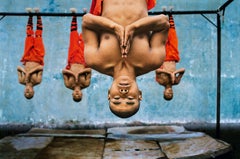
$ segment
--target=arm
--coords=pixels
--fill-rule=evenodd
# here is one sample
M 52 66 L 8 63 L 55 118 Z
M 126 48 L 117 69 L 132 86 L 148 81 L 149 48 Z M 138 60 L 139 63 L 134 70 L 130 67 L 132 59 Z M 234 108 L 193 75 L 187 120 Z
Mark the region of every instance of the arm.
M 29 78 L 29 81 L 30 79 L 33 85 L 34 86 L 40 84 L 42 80 L 43 66 L 41 65 L 38 66 L 32 69 L 27 73 L 30 74 L 26 77 Z
M 175 78 L 174 79 L 174 85 L 176 85 L 180 83 L 182 77 L 185 72 L 185 70 L 186 69 L 183 68 L 179 69 L 174 72 L 173 73 L 173 74 Z
M 25 80 L 26 74 L 25 69 L 19 66 L 17 68 L 18 73 L 18 77 L 19 83 L 25 85 L 26 84 Z
M 64 80 L 64 83 L 67 88 L 72 89 L 73 89 L 73 85 L 75 81 L 75 77 L 72 71 L 65 69 L 63 70 L 62 71 L 63 76 Z
M 171 72 L 166 71 L 162 69 L 158 69 L 154 72 L 156 72 L 156 81 L 163 86 L 165 86 L 172 83 L 171 78 Z
M 133 36 L 139 34 L 146 33 L 150 33 L 150 31 L 155 32 L 161 32 L 163 33 L 165 37 L 163 43 L 166 43 L 166 38 L 168 33 L 169 25 L 168 19 L 167 16 L 163 15 L 158 15 L 156 16 L 149 16 L 142 18 L 131 24 L 125 27 L 125 31 L 124 40 L 123 46 L 127 49 L 125 49 L 125 53 L 128 53 Z
M 87 29 L 92 30 L 98 33 L 104 32 L 108 32 L 112 33 L 116 35 L 120 43 L 120 46 L 124 45 L 123 44 L 124 32 L 124 28 L 120 25 L 107 18 L 101 16 L 97 16 L 90 14 L 85 14 L 82 19 L 82 28 L 86 28 Z
M 83 71 L 79 72 L 78 78 L 79 76 L 79 82 L 81 83 L 81 87 L 84 88 L 88 87 L 90 85 L 91 77 L 91 69 L 89 68 L 85 68 Z

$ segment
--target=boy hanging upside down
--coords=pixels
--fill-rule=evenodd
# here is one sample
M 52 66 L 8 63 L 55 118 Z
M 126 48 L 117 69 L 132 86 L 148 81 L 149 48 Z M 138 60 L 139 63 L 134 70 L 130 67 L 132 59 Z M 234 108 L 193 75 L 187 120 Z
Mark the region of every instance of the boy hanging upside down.
M 34 91 L 33 87 L 36 85 L 40 84 L 42 80 L 42 76 L 44 63 L 44 57 L 45 53 L 44 46 L 42 38 L 42 29 L 43 31 L 42 25 L 42 21 L 40 16 L 37 16 L 37 29 L 34 36 L 32 17 L 32 15 L 30 15 L 28 21 L 26 32 L 27 35 L 25 41 L 25 46 L 24 53 L 21 60 L 24 66 L 24 68 L 20 66 L 17 67 L 19 83 L 25 85 L 25 87 L 24 94 L 27 99 L 31 99 L 34 95 Z M 31 12 L 31 8 L 27 8 L 27 12 Z M 35 8 L 35 12 L 39 12 L 39 9 Z
M 127 118 L 132 116 L 139 110 L 142 93 L 139 89 L 136 81 L 136 77 L 157 69 L 161 66 L 165 58 L 165 45 L 167 38 L 169 26 L 168 18 L 164 15 L 148 16 L 148 11 L 150 4 L 155 4 L 156 1 L 152 0 L 104 0 L 93 0 L 92 6 L 90 12 L 91 14 L 85 14 L 83 17 L 82 26 L 82 30 L 84 42 L 84 54 L 87 65 L 99 72 L 113 77 L 113 81 L 108 93 L 109 106 L 112 113 L 122 118 Z
M 178 41 L 174 23 L 173 16 L 171 15 L 169 15 L 169 21 L 170 25 L 167 42 L 166 45 L 166 56 L 165 60 L 163 64 L 160 68 L 155 71 L 156 73 L 156 81 L 161 85 L 165 87 L 164 94 L 164 99 L 166 100 L 170 100 L 173 98 L 173 94 L 172 85 L 176 85 L 180 83 L 182 77 L 185 71 L 185 69 L 183 68 L 176 70 L 176 63 L 179 62 L 180 59 L 178 49 Z
M 79 35 L 77 31 L 77 17 L 73 16 L 71 24 L 70 41 L 69 49 L 68 54 L 68 63 L 66 67 L 62 72 L 64 80 L 64 83 L 66 87 L 73 90 L 73 94 L 72 94 L 74 102 L 80 102 L 82 98 L 82 94 L 81 90 L 89 86 L 90 85 L 91 75 L 91 69 L 87 67 L 84 58 L 84 42 L 83 44 L 82 34 Z M 71 10 L 74 14 L 77 10 L 73 8 Z

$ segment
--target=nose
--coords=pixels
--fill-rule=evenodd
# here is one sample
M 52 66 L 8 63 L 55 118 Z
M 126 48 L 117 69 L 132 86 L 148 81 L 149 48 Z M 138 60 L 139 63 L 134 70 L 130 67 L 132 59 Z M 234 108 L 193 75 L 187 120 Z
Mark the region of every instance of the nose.
M 128 93 L 128 89 L 119 89 L 119 92 L 122 94 L 127 94 Z

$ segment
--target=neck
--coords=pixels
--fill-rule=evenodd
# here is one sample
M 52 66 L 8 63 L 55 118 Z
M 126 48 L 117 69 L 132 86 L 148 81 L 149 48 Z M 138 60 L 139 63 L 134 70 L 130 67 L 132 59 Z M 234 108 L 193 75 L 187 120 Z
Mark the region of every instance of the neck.
M 128 63 L 124 60 L 123 60 L 117 64 L 114 69 L 114 71 L 113 78 L 115 79 L 119 77 L 120 76 L 128 76 L 130 78 L 135 80 L 136 78 L 136 74 L 134 68 Z

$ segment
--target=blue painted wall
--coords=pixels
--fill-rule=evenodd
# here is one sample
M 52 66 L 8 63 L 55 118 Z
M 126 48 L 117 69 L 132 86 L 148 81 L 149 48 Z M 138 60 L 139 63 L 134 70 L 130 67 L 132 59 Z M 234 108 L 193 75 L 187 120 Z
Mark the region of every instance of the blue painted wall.
M 28 100 L 23 96 L 24 87 L 18 83 L 16 67 L 21 64 L 20 59 L 23 53 L 25 34 L 25 26 L 27 22 L 27 17 L 18 17 L 10 16 L 3 18 L 0 23 L 0 124 L 43 124 L 49 126 L 60 125 L 70 123 L 83 124 L 128 123 L 134 122 L 157 123 L 215 122 L 216 114 L 216 76 L 217 28 L 200 15 L 174 15 L 179 41 L 179 47 L 181 60 L 177 67 L 184 67 L 186 72 L 180 84 L 174 87 L 174 91 L 175 95 L 173 101 L 165 101 L 163 98 L 163 88 L 155 82 L 155 73 L 151 72 L 138 78 L 139 87 L 143 92 L 143 98 L 139 112 L 131 118 L 125 119 L 121 119 L 112 114 L 108 107 L 107 92 L 113 78 L 98 73 L 94 71 L 92 77 L 91 85 L 83 91 L 84 95 L 83 100 L 79 103 L 75 103 L 72 99 L 72 91 L 65 87 L 62 76 L 61 71 L 66 65 L 67 56 L 69 41 L 69 29 L 71 21 L 71 17 L 43 17 L 44 32 L 43 36 L 46 50 L 45 63 L 42 83 L 35 87 L 35 95 L 33 99 Z M 240 27 L 239 9 L 240 1 L 236 0 L 226 9 L 222 29 L 222 65 L 221 116 L 221 122 L 239 122 L 240 116 L 240 67 L 239 63 L 240 57 L 239 51 L 240 47 L 239 39 Z M 69 12 L 69 8 L 76 7 L 80 13 L 84 7 L 89 8 L 91 0 L 26 0 L 22 1 L 16 0 L 0 0 L 0 12 L 25 12 L 25 7 L 39 7 L 42 12 Z M 224 0 L 204 0 L 200 1 L 194 0 L 190 1 L 186 0 L 159 0 L 157 6 L 152 11 L 162 10 L 162 6 L 174 6 L 174 10 L 215 10 L 225 2 Z M 216 24 L 216 15 L 205 15 L 212 21 Z M 81 17 L 78 17 L 80 32 L 80 28 Z

